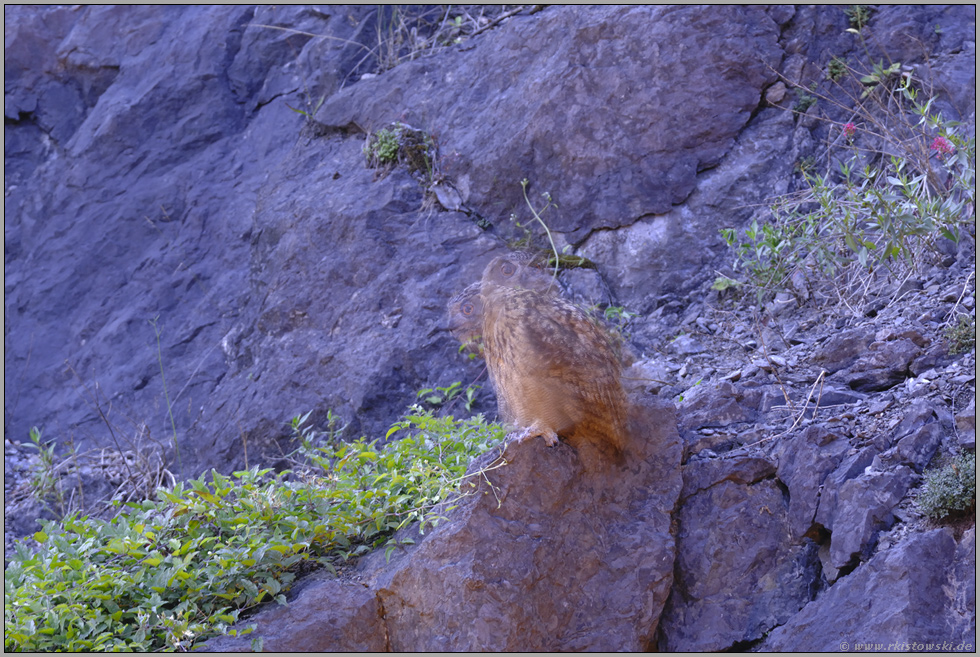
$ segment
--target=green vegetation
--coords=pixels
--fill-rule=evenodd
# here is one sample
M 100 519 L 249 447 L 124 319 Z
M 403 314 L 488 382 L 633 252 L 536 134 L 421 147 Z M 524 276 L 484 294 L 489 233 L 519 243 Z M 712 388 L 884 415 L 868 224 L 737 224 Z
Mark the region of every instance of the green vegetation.
M 853 5 L 844 9 L 844 13 L 848 17 L 851 28 L 859 32 L 866 26 L 871 16 L 872 8 L 868 6 L 860 5 Z
M 803 93 L 799 95 L 796 103 L 794 106 L 793 111 L 801 114 L 804 113 L 817 102 L 817 99 L 811 95 Z
M 401 163 L 424 184 L 431 184 L 435 171 L 435 164 L 437 153 L 437 148 L 434 138 L 426 132 L 400 122 L 395 122 L 373 133 L 369 133 L 362 149 L 369 167 L 389 170 L 397 164 Z
M 976 326 L 975 319 L 966 315 L 960 315 L 955 325 L 949 325 L 944 332 L 944 336 L 948 344 L 948 352 L 953 355 L 968 352 L 975 347 L 976 335 Z
M 461 386 L 461 382 L 455 382 L 449 386 L 423 389 L 417 393 L 417 397 L 422 399 L 427 403 L 437 407 L 443 406 L 455 399 L 463 399 L 466 411 L 471 411 L 472 406 L 476 399 L 476 395 L 481 386 L 477 385 L 470 385 L 464 390 Z M 461 350 L 467 346 L 461 344 Z
M 806 295 L 819 289 L 829 298 L 846 302 L 869 291 L 873 282 L 880 283 L 918 269 L 942 238 L 958 243 L 961 229 L 974 226 L 975 182 L 975 137 L 965 138 L 957 122 L 948 120 L 933 108 L 935 98 L 920 90 L 912 73 L 899 63 L 872 62 L 860 71 L 835 58 L 828 67 L 829 91 L 810 85 L 792 110 L 803 112 L 819 101 L 823 106 L 811 114 L 828 125 L 826 167 L 818 166 L 815 156 L 804 157 L 797 165 L 806 185 L 801 191 L 775 199 L 764 215 L 755 217 L 746 230 L 722 229 L 720 234 L 735 254 L 733 269 L 742 276 L 721 276 L 712 287 L 721 291 L 742 284 L 755 290 L 759 303 L 783 289 Z M 863 7 L 853 7 L 847 11 L 852 23 L 865 24 L 869 15 Z M 830 118 L 825 109 L 851 117 L 843 122 Z
M 32 427 L 29 434 L 31 442 L 25 446 L 37 451 L 40 463 L 33 470 L 31 474 L 31 490 L 34 497 L 39 500 L 44 501 L 53 498 L 57 507 L 54 511 L 65 514 L 67 510 L 64 491 L 60 483 L 58 466 L 56 462 L 54 441 L 42 443 L 40 430 L 36 427 Z
M 834 81 L 839 81 L 847 72 L 846 62 L 840 58 L 836 57 L 832 59 L 828 65 L 828 78 Z
M 924 485 L 916 498 L 916 504 L 922 513 L 935 520 L 972 514 L 975 507 L 976 493 L 975 454 L 963 453 L 955 457 L 946 465 L 926 472 Z
M 322 566 L 332 570 L 375 548 L 384 547 L 388 555 L 399 546 L 392 533 L 418 520 L 422 531 L 459 499 L 470 461 L 502 440 L 504 430 L 478 416 L 465 420 L 440 418 L 415 406 L 387 434 L 404 436 L 382 447 L 374 441 L 339 442 L 331 419 L 326 433 L 313 430 L 307 423 L 309 414 L 291 421 L 299 447 L 292 457 L 298 468 L 277 474 L 255 468 L 225 477 L 212 470 L 209 482 L 203 477 L 157 491 L 156 499 L 128 504 L 111 522 L 73 514 L 59 523 L 47 521 L 34 537 L 39 546 L 35 553 L 20 545 L 5 572 L 5 650 L 14 651 L 188 650 L 204 639 L 225 632 L 245 612 L 267 600 L 285 601 L 283 595 L 299 572 Z
M 604 318 L 609 322 L 621 327 L 626 325 L 630 320 L 637 316 L 636 314 L 629 311 L 623 306 L 607 306 L 603 312 Z
M 523 198 L 534 219 L 542 228 L 549 245 L 551 253 L 548 257 L 549 264 L 554 267 L 554 275 L 557 276 L 562 258 L 564 254 L 559 252 L 550 230 L 541 215 L 550 208 L 558 209 L 549 192 L 543 192 L 541 195 L 545 202 L 544 206 L 539 209 L 534 207 L 527 194 L 527 188 L 530 181 L 525 177 L 521 182 Z M 520 239 L 509 244 L 510 248 L 518 250 L 532 246 L 534 237 L 530 228 L 520 222 L 516 214 L 511 214 L 510 219 L 516 226 L 524 231 L 524 236 Z M 566 245 L 565 250 L 571 247 Z

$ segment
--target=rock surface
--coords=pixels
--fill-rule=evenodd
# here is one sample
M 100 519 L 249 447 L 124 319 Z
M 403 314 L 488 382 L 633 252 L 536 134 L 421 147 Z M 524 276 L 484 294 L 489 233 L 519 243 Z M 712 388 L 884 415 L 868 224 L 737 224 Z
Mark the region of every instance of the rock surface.
M 764 636 L 769 629 L 786 621 L 807 602 L 814 573 L 815 551 L 808 545 L 799 545 L 785 529 L 789 518 L 785 498 L 775 477 L 776 467 L 764 459 L 746 457 L 729 461 L 700 461 L 684 466 L 684 490 L 678 515 L 676 582 L 662 620 L 660 649 L 671 651 L 709 651 L 726 649 L 736 643 L 752 642 Z
M 776 651 L 798 650 L 802 645 L 819 652 L 844 651 L 972 651 L 976 649 L 975 618 L 975 576 L 971 572 L 965 579 L 959 567 L 965 555 L 975 555 L 975 529 L 958 543 L 948 529 L 938 529 L 922 534 L 914 535 L 863 565 L 850 576 L 811 603 L 788 623 L 774 630 L 760 646 L 761 650 Z
M 317 424 L 332 410 L 350 422 L 347 437 L 382 435 L 423 387 L 482 382 L 473 410 L 494 413 L 481 362 L 461 357 L 445 326 L 445 302 L 519 237 L 546 243 L 522 195 L 522 178 L 535 209 L 546 191 L 556 203 L 543 214 L 556 243 L 596 265 L 561 274 L 571 299 L 623 307 L 635 315 L 623 324 L 637 352 L 631 387 L 678 406 L 679 445 L 670 419 L 648 424 L 666 451 L 647 455 L 616 484 L 583 481 L 567 449 L 520 444 L 509 467 L 495 471 L 505 504 L 483 495 L 386 566 L 378 556 L 360 566 L 361 582 L 299 582 L 288 607 L 256 615 L 268 650 L 506 648 L 674 650 L 839 649 L 838 631 L 854 632 L 851 641 L 966 641 L 975 635 L 975 529 L 936 528 L 913 504 L 924 471 L 975 445 L 975 349 L 953 354 L 945 331 L 962 315 L 975 318 L 975 228 L 892 288 L 869 292 L 857 305 L 814 299 L 802 279 L 757 314 L 708 287 L 718 272 L 730 272 L 732 255 L 717 229 L 763 219 L 771 198 L 806 184 L 793 166 L 824 155 L 834 124 L 792 111 L 802 85 L 827 85 L 827 66 L 834 57 L 900 61 L 940 92 L 934 108 L 971 129 L 975 124 L 975 6 L 877 6 L 859 41 L 840 7 L 529 7 L 463 41 L 378 74 L 378 29 L 395 10 L 366 7 L 15 6 L 5 11 L 5 493 L 5 539 L 31 534 L 44 510 L 29 494 L 37 457 L 24 447 L 30 427 L 90 455 L 162 453 L 179 478 L 261 464 L 277 466 L 291 449 L 288 418 L 311 411 Z M 440 154 L 431 195 L 406 168 L 367 169 L 363 134 L 400 119 L 435 135 Z M 118 489 L 113 476 L 92 469 L 80 480 L 87 496 Z
M 208 644 L 208 650 L 246 649 L 255 637 L 262 637 L 264 650 L 360 650 L 383 636 L 390 651 L 641 651 L 651 647 L 660 615 L 672 585 L 675 551 L 670 518 L 681 490 L 680 445 L 674 409 L 668 404 L 634 405 L 631 421 L 636 432 L 626 446 L 627 464 L 586 472 L 577 452 L 564 443 L 549 449 L 542 440 L 511 443 L 474 461 L 470 468 L 471 481 L 477 484 L 446 520 L 421 535 L 411 530 L 415 545 L 396 553 L 388 564 L 380 554 L 364 561 L 357 570 L 364 584 L 317 583 L 293 596 L 287 609 L 273 608 L 244 622 L 258 626 L 242 639 L 222 638 Z M 315 614 L 329 628 L 322 638 L 313 639 L 307 619 Z

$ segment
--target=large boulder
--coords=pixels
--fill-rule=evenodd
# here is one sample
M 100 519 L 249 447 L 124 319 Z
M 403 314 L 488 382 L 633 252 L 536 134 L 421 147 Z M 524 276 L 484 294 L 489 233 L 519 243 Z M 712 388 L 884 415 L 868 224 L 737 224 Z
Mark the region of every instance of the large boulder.
M 625 445 L 625 465 L 593 461 L 564 443 L 549 449 L 542 440 L 511 442 L 471 463 L 465 490 L 470 490 L 440 524 L 419 534 L 417 526 L 399 537 L 414 539 L 414 545 L 394 553 L 389 563 L 382 551 L 366 559 L 356 570 L 359 582 L 315 582 L 292 597 L 287 608 L 271 607 L 242 624 L 256 624 L 255 632 L 242 638 L 221 638 L 208 643 L 209 650 L 246 650 L 259 637 L 265 650 L 354 650 L 381 644 L 391 651 L 641 651 L 653 648 L 658 622 L 673 581 L 675 544 L 670 520 L 681 489 L 680 463 L 681 447 L 672 406 L 645 401 L 634 406 L 631 416 L 632 435 Z

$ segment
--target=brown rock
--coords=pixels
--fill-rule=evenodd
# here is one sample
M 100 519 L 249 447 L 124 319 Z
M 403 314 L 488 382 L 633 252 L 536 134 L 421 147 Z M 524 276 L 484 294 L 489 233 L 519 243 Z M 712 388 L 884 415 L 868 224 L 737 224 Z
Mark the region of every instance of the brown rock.
M 252 641 L 259 641 L 264 652 L 379 652 L 388 650 L 383 619 L 376 594 L 363 584 L 344 582 L 334 579 L 320 579 L 307 582 L 303 588 L 294 590 L 287 606 L 270 605 L 239 625 L 243 627 L 254 624 L 256 628 L 252 633 L 235 637 L 226 635 L 211 640 L 197 650 L 216 652 L 247 652 L 252 650 Z
M 623 468 L 611 467 L 608 472 L 586 474 L 576 451 L 564 443 L 550 449 L 541 441 L 508 444 L 502 454 L 508 464 L 479 476 L 476 494 L 465 499 L 447 521 L 420 537 L 416 548 L 395 557 L 372 580 L 382 602 L 392 650 L 435 651 L 605 651 L 649 649 L 672 580 L 674 540 L 670 533 L 670 515 L 680 490 L 680 448 L 672 409 L 668 405 L 634 406 L 632 422 L 640 430 L 627 453 L 634 455 Z

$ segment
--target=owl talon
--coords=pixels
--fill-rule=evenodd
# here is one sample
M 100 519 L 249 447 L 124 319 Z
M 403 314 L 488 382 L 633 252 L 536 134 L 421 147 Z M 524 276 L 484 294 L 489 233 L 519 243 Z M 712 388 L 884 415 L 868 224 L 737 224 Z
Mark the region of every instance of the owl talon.
M 532 426 L 524 429 L 523 431 L 515 431 L 508 435 L 508 439 L 517 442 L 524 442 L 532 438 L 539 436 L 543 438 L 547 446 L 552 447 L 558 444 L 558 437 L 556 433 L 547 429 L 539 430 Z

